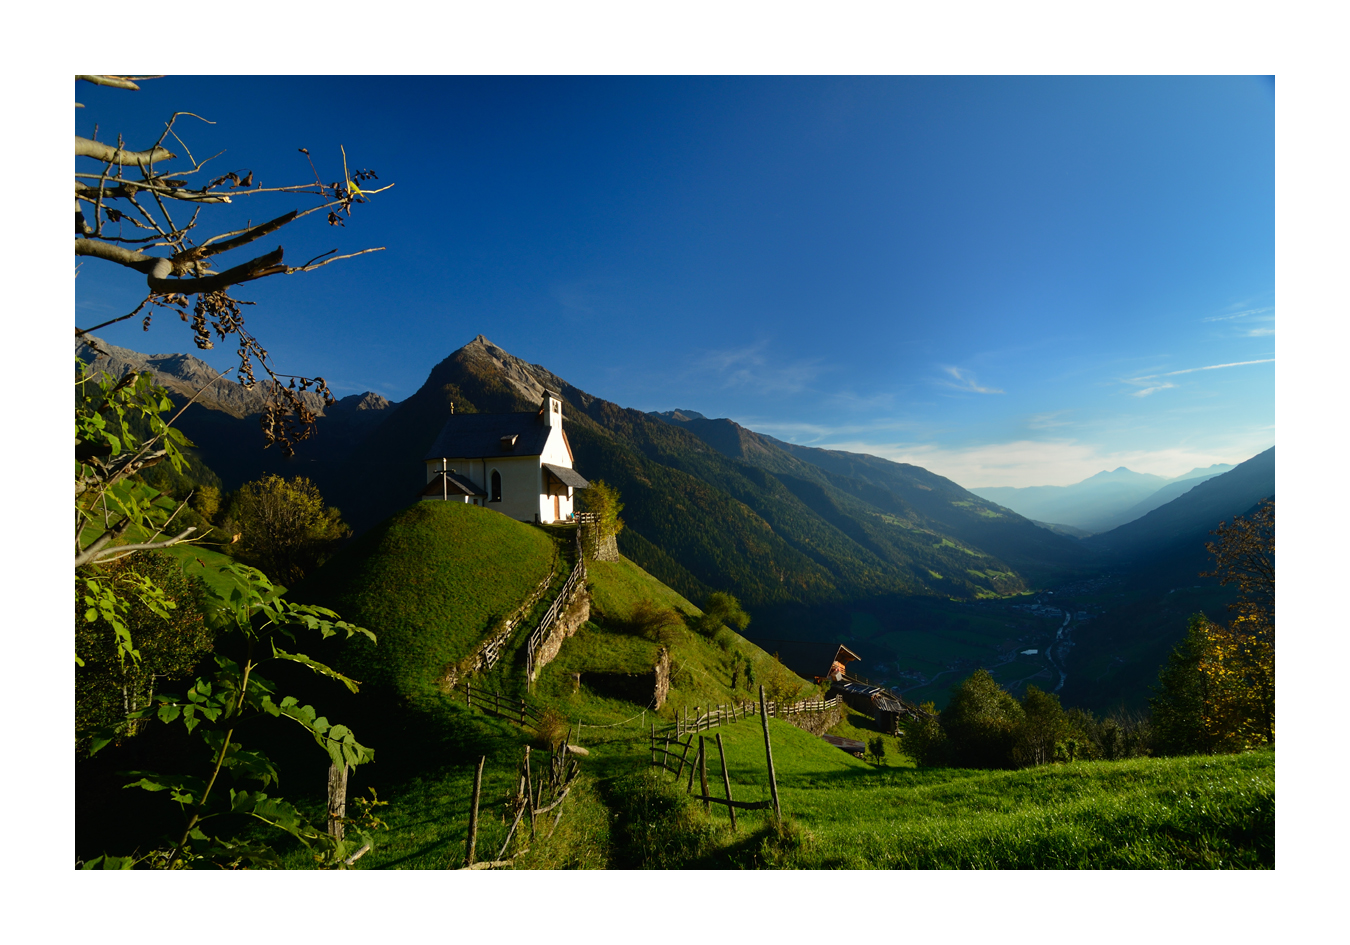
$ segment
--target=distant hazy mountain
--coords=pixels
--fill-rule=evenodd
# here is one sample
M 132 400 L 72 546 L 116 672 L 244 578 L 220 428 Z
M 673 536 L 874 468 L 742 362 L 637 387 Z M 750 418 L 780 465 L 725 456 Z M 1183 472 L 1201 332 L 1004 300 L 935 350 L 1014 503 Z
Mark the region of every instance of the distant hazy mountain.
M 179 406 L 197 397 L 175 424 L 193 441 L 203 462 L 220 477 L 223 487 L 230 490 L 267 472 L 308 475 L 324 487 L 324 475 L 384 418 L 395 404 L 375 392 L 348 395 L 326 410 L 321 397 L 311 391 L 299 394 L 318 417 L 315 436 L 296 445 L 296 456 L 288 460 L 277 448 L 264 449 L 266 442 L 259 421 L 266 402 L 259 383 L 252 391 L 218 372 L 201 360 L 186 354 L 144 354 L 114 345 L 89 335 L 86 342 L 77 340 L 75 354 L 89 365 L 93 373 L 106 372 L 118 378 L 129 371 L 151 372 Z
M 1263 499 L 1275 495 L 1275 451 L 1273 447 L 1221 474 L 1205 480 L 1171 501 L 1122 526 L 1084 539 L 1084 545 L 1118 557 L 1140 559 L 1154 558 L 1172 548 L 1198 548 L 1201 554 L 1211 531 L 1221 522 L 1245 513 Z
M 1229 470 L 1231 466 L 1217 464 L 1206 469 L 1197 468 L 1178 477 L 1170 478 L 1135 472 L 1125 467 L 1099 473 L 1081 482 L 1067 486 L 1003 487 L 976 487 L 969 491 L 1036 521 L 1057 524 L 1092 533 L 1109 530 L 1127 522 L 1168 501 L 1187 489 L 1167 493 L 1152 505 L 1149 501 L 1163 489 L 1172 488 L 1183 480 L 1207 478 Z
M 1102 530 L 1106 531 L 1132 521 L 1188 492 L 1199 484 L 1234 469 L 1230 464 L 1216 464 L 1206 469 L 1196 469 L 1170 482 L 1145 499 L 1118 515 L 1115 522 Z

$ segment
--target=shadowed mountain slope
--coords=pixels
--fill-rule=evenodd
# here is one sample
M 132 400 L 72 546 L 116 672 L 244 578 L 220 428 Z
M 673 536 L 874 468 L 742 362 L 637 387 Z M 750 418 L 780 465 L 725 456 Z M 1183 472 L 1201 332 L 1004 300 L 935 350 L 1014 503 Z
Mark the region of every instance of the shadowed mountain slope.
M 724 455 L 773 473 L 805 500 L 818 492 L 834 497 L 864 522 L 894 518 L 925 522 L 944 534 L 1001 559 L 1035 584 L 1052 572 L 1081 565 L 1086 555 L 1074 541 L 1043 529 L 1019 515 L 971 493 L 954 482 L 918 466 L 897 463 L 869 455 L 798 446 L 747 429 L 730 420 L 690 416 L 690 412 L 674 411 L 656 416 L 693 432 Z

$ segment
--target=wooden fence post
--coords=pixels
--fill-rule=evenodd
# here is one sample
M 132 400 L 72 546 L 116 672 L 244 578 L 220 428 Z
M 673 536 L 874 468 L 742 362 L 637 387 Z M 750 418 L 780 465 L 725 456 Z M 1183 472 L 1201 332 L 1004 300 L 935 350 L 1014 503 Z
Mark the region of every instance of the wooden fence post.
M 676 774 L 676 782 L 680 778 L 683 772 L 685 761 L 687 757 L 687 753 L 692 744 L 692 736 L 689 741 L 684 743 L 679 765 Z
M 733 800 L 732 793 L 721 734 L 719 731 L 716 737 L 718 747 L 722 773 L 726 795 L 728 802 L 728 809 L 733 831 L 737 829 L 735 808 L 731 803 Z
M 694 778 L 702 753 L 703 747 L 700 738 L 699 754 L 690 766 L 686 793 L 691 793 L 693 788 Z M 693 738 L 691 734 L 690 739 L 691 746 Z
M 530 760 L 531 747 L 526 744 L 524 761 L 525 769 L 525 799 L 529 808 L 531 835 L 532 840 L 535 833 L 535 808 Z
M 781 809 L 776 784 L 776 779 L 772 755 L 768 719 L 768 715 L 763 685 L 760 685 L 759 690 L 760 706 L 766 752 L 767 764 L 772 798 L 776 821 L 781 823 Z
M 704 737 L 700 735 L 700 747 L 699 751 L 700 763 L 699 769 L 701 792 L 704 798 L 703 802 L 705 809 L 705 813 L 710 813 L 710 805 L 708 800 L 709 794 L 707 779 L 707 762 Z
M 349 769 L 347 765 L 330 764 L 328 779 L 328 834 L 340 842 L 344 837 L 345 804 L 347 795 Z
M 482 756 L 476 768 L 474 782 L 467 842 L 466 865 L 473 865 L 474 861 L 478 820 L 479 804 L 481 792 L 483 770 L 486 758 Z

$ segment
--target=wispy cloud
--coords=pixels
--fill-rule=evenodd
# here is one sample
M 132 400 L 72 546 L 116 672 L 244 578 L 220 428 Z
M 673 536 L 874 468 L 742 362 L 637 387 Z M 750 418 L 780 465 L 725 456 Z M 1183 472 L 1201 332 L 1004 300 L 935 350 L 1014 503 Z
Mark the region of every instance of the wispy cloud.
M 819 359 L 800 360 L 783 364 L 772 364 L 765 353 L 767 342 L 762 341 L 745 347 L 706 351 L 694 361 L 694 371 L 701 373 L 711 373 L 719 376 L 723 387 L 744 387 L 764 394 L 800 392 L 822 372 Z
M 1066 426 L 1072 422 L 1067 419 L 1060 419 L 1071 411 L 1065 410 L 1055 411 L 1032 415 L 1027 421 L 1027 426 L 1032 429 L 1051 429 Z
M 1271 326 L 1269 327 L 1262 327 L 1249 329 L 1245 334 L 1249 337 L 1261 337 L 1275 335 L 1275 328 Z
M 1179 370 L 1133 379 L 1137 381 L 1146 380 L 1156 377 L 1168 377 L 1192 373 L 1254 364 L 1271 363 L 1276 359 L 1273 358 L 1233 362 Z
M 1224 321 L 1248 317 L 1256 315 L 1264 315 L 1274 312 L 1273 307 L 1266 307 L 1247 310 L 1231 314 L 1204 317 L 1201 322 L 1211 322 Z
M 949 366 L 941 366 L 943 371 L 952 377 L 955 381 L 940 380 L 936 382 L 942 386 L 962 391 L 986 394 L 1003 394 L 1004 390 L 983 386 L 977 383 L 973 374 L 961 368 Z
M 1155 382 L 1165 378 L 1207 371 L 1274 362 L 1274 358 L 1245 361 L 1211 365 L 1135 377 L 1125 379 L 1125 383 L 1142 387 L 1142 389 L 1131 392 L 1130 396 L 1145 397 L 1162 390 L 1177 387 L 1169 381 Z

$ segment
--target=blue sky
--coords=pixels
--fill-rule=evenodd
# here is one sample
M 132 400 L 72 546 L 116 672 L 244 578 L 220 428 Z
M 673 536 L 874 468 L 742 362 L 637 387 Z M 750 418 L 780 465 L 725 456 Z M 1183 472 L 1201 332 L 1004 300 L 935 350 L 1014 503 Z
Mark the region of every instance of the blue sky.
M 1118 465 L 1169 476 L 1215 462 L 1238 462 L 1274 444 L 1274 82 L 1264 78 L 236 79 L 229 82 L 168 77 L 134 92 L 79 86 L 76 131 L 145 146 L 174 110 L 192 110 L 217 124 L 180 119 L 179 132 L 198 157 L 229 148 L 211 167 L 250 168 L 265 185 L 304 181 L 310 169 L 297 148 L 309 148 L 325 181 L 340 178 L 340 143 L 353 162 L 396 184 L 338 230 L 311 216 L 279 235 L 292 265 L 331 249 L 388 248 L 308 274 L 267 279 L 240 288 L 251 326 L 284 372 L 325 375 L 339 395 L 373 389 L 395 400 L 412 395 L 436 363 L 480 332 L 512 353 L 547 367 L 590 393 L 642 410 L 690 408 L 795 442 L 863 451 L 925 466 L 966 486 L 1065 484 Z M 77 324 L 86 327 L 134 308 L 144 282 L 124 270 L 89 259 L 76 280 Z M 100 332 L 111 342 L 151 352 L 191 350 L 186 327 L 161 315 L 147 334 L 133 321 Z M 267 219 L 304 202 L 275 198 L 229 209 L 230 222 Z M 200 355 L 223 369 L 230 361 L 229 345 Z

